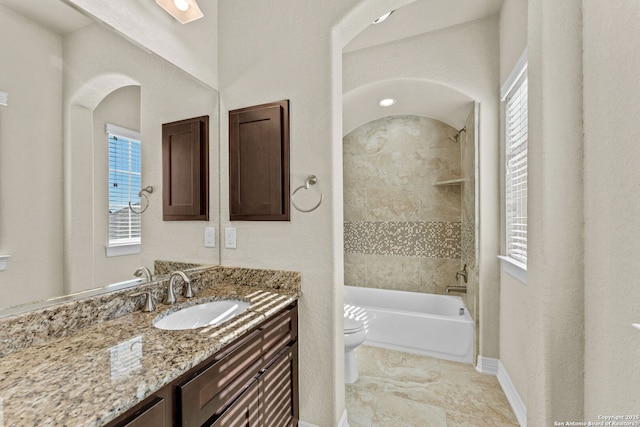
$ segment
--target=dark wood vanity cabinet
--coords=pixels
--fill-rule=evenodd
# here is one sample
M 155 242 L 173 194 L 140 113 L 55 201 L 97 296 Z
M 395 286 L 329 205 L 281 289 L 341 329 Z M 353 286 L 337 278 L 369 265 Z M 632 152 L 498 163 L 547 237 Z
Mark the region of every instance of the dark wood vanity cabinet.
M 281 427 L 295 427 L 298 422 L 298 387 L 297 304 L 295 303 L 268 319 L 192 370 L 110 423 L 108 427 L 123 426 L 183 426 L 242 427 L 246 426 Z
M 275 102 L 229 111 L 229 176 L 230 220 L 265 221 L 290 221 L 289 172 L 289 100 Z

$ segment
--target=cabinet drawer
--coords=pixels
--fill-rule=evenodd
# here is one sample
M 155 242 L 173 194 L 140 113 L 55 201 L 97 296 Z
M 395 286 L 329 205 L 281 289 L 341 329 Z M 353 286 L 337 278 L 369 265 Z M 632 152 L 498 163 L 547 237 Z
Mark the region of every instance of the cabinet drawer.
M 183 426 L 199 426 L 215 414 L 246 387 L 260 371 L 262 367 L 262 349 L 260 337 L 263 331 L 256 330 L 242 340 L 242 344 L 208 367 L 187 382 L 178 387 L 178 393 L 182 412 Z
M 263 354 L 263 360 L 266 364 L 285 346 L 296 339 L 297 335 L 297 305 L 293 309 L 287 310 L 261 326 L 260 329 L 264 331 L 262 344 Z
M 244 427 L 257 426 L 259 403 L 259 390 L 257 380 L 254 380 L 252 384 L 229 406 L 220 414 L 215 416 L 206 422 L 204 425 L 210 427 Z
M 144 404 L 139 410 L 119 422 L 109 424 L 110 426 L 125 427 L 161 427 L 170 425 L 165 418 L 165 399 L 158 397 L 154 397 L 148 404 Z

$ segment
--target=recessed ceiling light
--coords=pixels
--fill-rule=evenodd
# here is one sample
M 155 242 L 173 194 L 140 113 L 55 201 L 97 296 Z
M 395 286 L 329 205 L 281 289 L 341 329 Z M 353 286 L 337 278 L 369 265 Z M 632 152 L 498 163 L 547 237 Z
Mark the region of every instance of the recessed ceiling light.
M 396 102 L 396 100 L 391 98 L 387 98 L 379 101 L 379 105 L 383 107 L 389 107 L 395 104 Z
M 377 24 L 381 23 L 387 19 L 394 11 L 393 10 L 391 11 L 386 13 L 380 17 L 373 21 L 373 24 Z
M 189 4 L 186 0 L 174 0 L 174 4 L 178 10 L 183 11 L 183 12 L 189 9 L 190 5 Z

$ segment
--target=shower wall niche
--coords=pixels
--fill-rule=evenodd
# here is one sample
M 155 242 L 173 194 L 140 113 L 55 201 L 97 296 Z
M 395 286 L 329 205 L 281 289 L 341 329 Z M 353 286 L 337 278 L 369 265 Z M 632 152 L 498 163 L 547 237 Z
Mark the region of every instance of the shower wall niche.
M 344 166 L 344 203 L 345 285 L 442 294 L 447 286 L 456 284 L 455 273 L 462 267 L 461 258 L 475 259 L 474 197 L 470 203 L 466 187 L 474 194 L 474 183 L 463 183 L 468 179 L 462 165 L 473 173 L 474 154 L 464 151 L 462 138 L 468 138 L 464 131 L 458 136 L 458 130 L 438 120 L 420 116 L 407 115 L 387 117 L 370 122 L 350 132 L 343 140 Z M 474 302 L 467 306 L 474 311 Z M 473 122 L 473 111 L 469 117 Z

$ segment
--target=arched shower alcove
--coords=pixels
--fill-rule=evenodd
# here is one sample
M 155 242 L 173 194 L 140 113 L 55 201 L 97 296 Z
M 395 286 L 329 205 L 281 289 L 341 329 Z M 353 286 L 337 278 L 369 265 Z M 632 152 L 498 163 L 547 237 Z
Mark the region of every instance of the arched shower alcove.
M 460 294 L 476 323 L 479 303 L 478 266 L 476 259 L 476 189 L 477 105 L 473 99 L 457 90 L 437 82 L 417 79 L 391 79 L 369 83 L 351 90 L 343 96 L 343 128 L 345 275 L 345 285 L 413 292 L 444 294 L 447 286 L 467 285 L 467 293 Z M 456 274 L 465 264 L 468 269 L 468 282 L 458 284 Z M 396 102 L 392 107 L 381 107 L 377 101 L 391 96 Z

